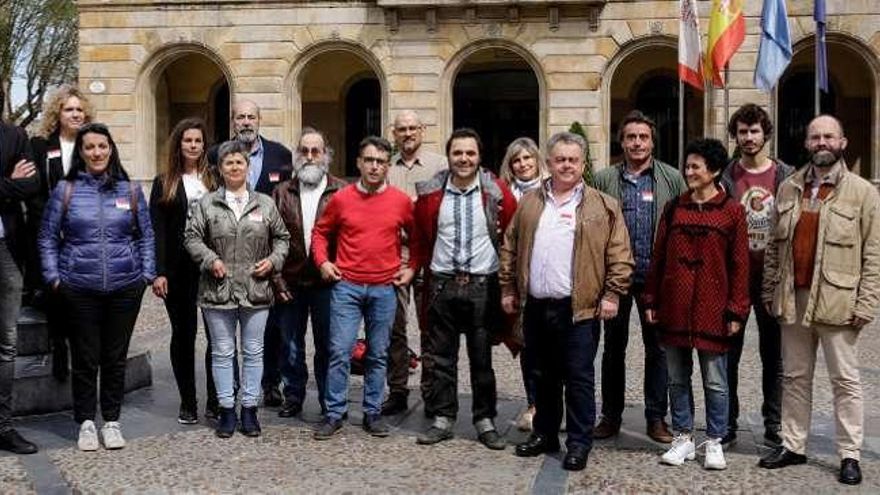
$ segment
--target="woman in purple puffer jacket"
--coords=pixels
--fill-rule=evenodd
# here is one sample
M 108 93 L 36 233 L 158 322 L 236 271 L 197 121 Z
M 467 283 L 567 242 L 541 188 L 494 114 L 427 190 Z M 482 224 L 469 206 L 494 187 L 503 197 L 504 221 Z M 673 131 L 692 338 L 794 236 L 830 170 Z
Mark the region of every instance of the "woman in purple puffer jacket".
M 100 444 L 95 423 L 98 374 L 100 369 L 100 402 L 104 423 L 100 433 L 106 449 L 119 449 L 125 445 L 119 422 L 129 344 L 145 287 L 155 278 L 154 238 L 147 204 L 139 185 L 131 181 L 121 164 L 117 148 L 106 126 L 99 124 L 88 124 L 77 131 L 73 163 L 64 180 L 55 187 L 45 210 L 38 240 L 44 278 L 48 286 L 59 293 L 69 317 L 72 364 L 72 387 L 75 419 L 79 425 L 78 447 L 85 451 L 97 450 Z

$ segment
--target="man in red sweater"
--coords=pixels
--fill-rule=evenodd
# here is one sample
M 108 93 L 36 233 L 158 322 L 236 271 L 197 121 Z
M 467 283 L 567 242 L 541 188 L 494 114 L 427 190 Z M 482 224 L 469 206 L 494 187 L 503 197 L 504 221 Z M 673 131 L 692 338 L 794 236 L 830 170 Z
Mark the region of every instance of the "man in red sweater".
M 329 365 L 327 376 L 326 409 L 324 420 L 314 433 L 314 439 L 321 440 L 328 439 L 342 427 L 342 419 L 347 413 L 351 350 L 355 343 L 361 319 L 365 322 L 367 345 L 363 407 L 363 429 L 375 436 L 388 436 L 388 426 L 381 419 L 381 408 L 386 377 L 387 352 L 396 305 L 396 295 L 394 287 L 409 284 L 414 271 L 401 263 L 401 229 L 411 238 L 413 228 L 413 205 L 406 193 L 386 184 L 391 146 L 387 140 L 371 136 L 360 142 L 357 165 L 362 175 L 357 182 L 342 189 L 333 196 L 313 230 L 312 249 L 314 260 L 325 280 L 333 283 L 330 302 Z M 331 259 L 331 245 L 335 245 L 335 260 Z
M 434 424 L 416 440 L 421 444 L 433 444 L 452 438 L 452 428 L 458 412 L 457 387 L 457 367 L 461 333 L 466 336 L 473 394 L 472 417 L 480 442 L 491 449 L 505 449 L 505 443 L 495 429 L 496 403 L 496 385 L 492 362 L 492 341 L 497 337 L 502 316 L 500 312 L 500 295 L 497 274 L 499 267 L 499 243 L 516 207 L 516 201 L 504 182 L 480 167 L 481 141 L 472 129 L 460 129 L 453 132 L 446 145 L 449 170 L 436 175 L 431 180 L 417 183 L 416 228 L 410 255 L 414 268 L 424 267 L 430 302 L 421 313 L 428 320 L 422 327 L 426 332 L 431 363 L 429 387 L 425 395 L 425 408 L 435 412 Z

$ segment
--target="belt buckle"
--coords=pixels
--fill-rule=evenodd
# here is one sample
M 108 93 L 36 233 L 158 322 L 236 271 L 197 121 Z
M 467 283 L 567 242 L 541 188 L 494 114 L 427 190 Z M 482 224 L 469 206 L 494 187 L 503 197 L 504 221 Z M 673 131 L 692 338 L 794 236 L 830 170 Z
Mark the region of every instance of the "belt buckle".
M 460 285 L 465 285 L 469 283 L 470 281 L 470 274 L 465 272 L 457 272 L 454 278 L 457 284 Z

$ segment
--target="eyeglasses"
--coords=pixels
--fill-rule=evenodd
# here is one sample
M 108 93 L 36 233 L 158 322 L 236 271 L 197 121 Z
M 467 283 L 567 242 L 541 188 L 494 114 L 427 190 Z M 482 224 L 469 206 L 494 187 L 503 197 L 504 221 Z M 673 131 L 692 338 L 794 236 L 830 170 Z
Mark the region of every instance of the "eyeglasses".
M 311 148 L 303 146 L 298 149 L 299 153 L 304 156 L 318 156 L 323 154 L 323 149 L 315 147 L 311 147 Z

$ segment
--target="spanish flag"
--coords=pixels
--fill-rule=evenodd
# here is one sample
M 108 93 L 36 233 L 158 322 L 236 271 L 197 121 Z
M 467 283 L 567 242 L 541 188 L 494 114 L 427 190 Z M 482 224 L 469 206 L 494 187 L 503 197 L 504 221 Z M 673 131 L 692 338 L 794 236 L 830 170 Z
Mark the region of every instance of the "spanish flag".
M 716 87 L 724 87 L 725 83 L 722 76 L 722 72 L 742 43 L 745 36 L 745 24 L 743 12 L 744 0 L 713 0 L 708 33 L 708 45 L 705 64 L 706 76 L 711 79 Z

